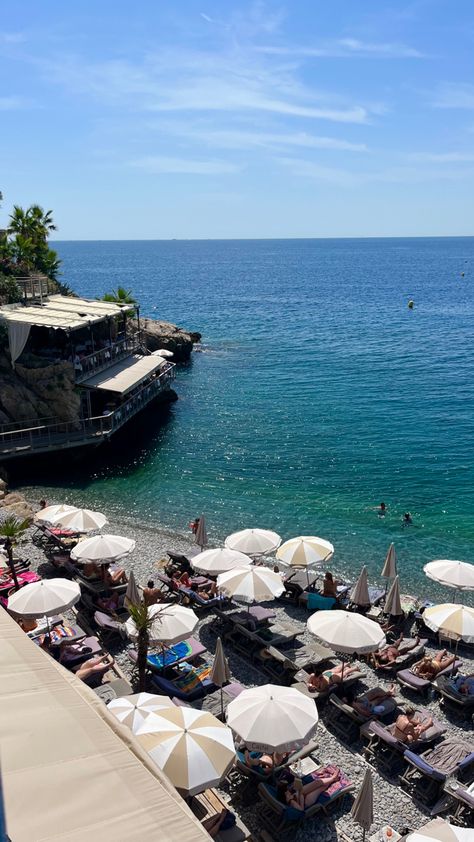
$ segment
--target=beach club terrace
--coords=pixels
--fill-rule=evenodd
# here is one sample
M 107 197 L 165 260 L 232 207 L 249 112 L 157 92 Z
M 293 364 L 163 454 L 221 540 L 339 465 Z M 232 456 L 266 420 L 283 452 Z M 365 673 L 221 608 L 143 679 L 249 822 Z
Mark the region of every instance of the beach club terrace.
M 157 352 L 149 353 L 142 338 L 138 307 L 57 295 L 51 295 L 35 302 L 28 300 L 23 303 L 0 307 L 0 323 L 8 331 L 8 347 L 12 366 L 22 381 L 27 370 L 27 384 L 34 389 L 35 377 L 43 382 L 51 376 L 51 392 L 57 387 L 58 377 L 68 377 L 70 389 L 79 396 L 77 417 L 66 420 L 59 414 L 0 425 L 0 459 L 5 459 L 62 449 L 98 445 L 109 438 L 135 415 L 156 399 L 164 396 L 174 378 L 174 365 Z

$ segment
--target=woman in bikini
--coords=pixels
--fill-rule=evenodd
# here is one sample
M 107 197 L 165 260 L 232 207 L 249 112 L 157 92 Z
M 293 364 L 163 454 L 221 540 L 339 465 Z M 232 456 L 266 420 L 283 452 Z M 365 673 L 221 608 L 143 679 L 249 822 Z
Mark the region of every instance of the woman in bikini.
M 413 666 L 412 670 L 414 674 L 422 678 L 430 681 L 437 677 L 439 673 L 448 667 L 454 664 L 456 657 L 455 655 L 451 656 L 448 655 L 447 650 L 442 650 L 433 657 L 426 656 Z
M 274 755 L 254 753 L 254 756 L 245 748 L 245 763 L 250 768 L 258 768 L 265 774 L 272 772 L 273 768 L 281 765 L 289 757 L 288 753 L 275 753 Z
M 303 811 L 314 805 L 322 793 L 326 791 L 329 787 L 339 779 L 340 773 L 339 768 L 332 774 L 326 774 L 307 784 L 302 785 L 300 781 L 295 781 L 290 787 L 287 782 L 280 782 L 277 787 L 277 797 L 281 802 L 298 810 Z
M 433 725 L 433 720 L 431 716 L 420 722 L 416 718 L 417 713 L 413 707 L 407 707 L 404 714 L 399 715 L 395 723 L 393 736 L 402 743 L 411 744 L 417 742 L 428 729 Z
M 307 683 L 308 689 L 311 691 L 323 692 L 340 683 L 348 678 L 354 673 L 358 672 L 358 666 L 350 666 L 346 664 L 340 664 L 333 668 L 326 670 L 321 673 L 312 673 L 309 677 Z

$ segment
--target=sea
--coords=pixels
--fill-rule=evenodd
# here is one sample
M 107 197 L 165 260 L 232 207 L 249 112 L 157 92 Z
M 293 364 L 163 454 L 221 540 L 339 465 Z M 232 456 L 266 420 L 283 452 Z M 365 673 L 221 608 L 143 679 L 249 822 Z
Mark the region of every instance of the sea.
M 61 454 L 39 468 L 21 468 L 19 483 L 50 502 L 66 499 L 120 517 L 184 534 L 194 516 L 205 514 L 210 540 L 217 545 L 231 532 L 248 527 L 275 529 L 284 539 L 299 535 L 318 535 L 334 543 L 333 571 L 354 578 L 365 563 L 374 582 L 378 579 L 389 544 L 395 542 L 403 591 L 424 594 L 429 586 L 421 568 L 429 560 L 447 558 L 474 561 L 474 238 L 414 238 L 406 239 L 341 239 L 54 242 L 62 261 L 62 279 L 84 297 L 96 298 L 120 285 L 134 293 L 143 316 L 166 320 L 202 333 L 202 345 L 189 364 L 178 367 L 175 386 L 180 399 L 163 414 L 150 409 L 112 446 L 75 461 Z M 381 501 L 388 507 L 384 518 L 376 512 Z M 403 526 L 403 513 L 410 512 L 413 524 Z M 445 589 L 446 602 L 454 595 Z

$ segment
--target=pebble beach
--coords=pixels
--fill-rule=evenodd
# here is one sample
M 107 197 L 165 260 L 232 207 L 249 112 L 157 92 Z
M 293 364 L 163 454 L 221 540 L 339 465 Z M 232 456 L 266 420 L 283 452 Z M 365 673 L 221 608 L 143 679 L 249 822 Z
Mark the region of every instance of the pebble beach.
M 143 586 L 156 572 L 168 549 L 188 555 L 196 551 L 195 545 L 189 537 L 139 524 L 127 518 L 110 521 L 107 531 L 112 534 L 125 535 L 136 540 L 136 550 L 123 564 L 127 571 L 133 568 L 138 583 Z M 387 824 L 399 831 L 405 828 L 418 829 L 431 818 L 426 809 L 414 802 L 399 785 L 397 777 L 385 778 L 372 766 L 374 782 L 374 821 L 370 836 Z M 356 786 L 355 794 L 362 781 L 368 764 L 362 753 L 362 742 L 348 746 L 335 737 L 326 725 L 328 705 L 319 707 L 320 718 L 316 736 L 319 747 L 314 758 L 322 763 L 333 763 L 340 767 Z M 329 818 L 319 815 L 290 834 L 297 842 L 302 839 L 328 842 L 344 835 L 357 842 L 362 839 L 362 830 L 350 817 L 350 801 L 347 797 Z M 239 785 L 224 780 L 219 791 L 232 810 L 238 814 L 256 837 L 260 831 L 258 799 L 243 802 L 239 794 Z M 472 721 L 439 704 L 438 696 L 433 694 L 423 705 L 448 726 L 447 735 L 472 736 Z M 233 679 L 248 687 L 267 683 L 268 679 L 246 659 L 226 647 L 226 652 Z M 46 576 L 54 575 L 54 570 L 35 538 L 35 528 L 26 533 L 20 549 L 22 557 L 30 560 L 31 568 Z M 302 607 L 282 606 L 276 602 L 269 604 L 276 612 L 278 620 L 288 620 L 299 629 L 299 640 L 311 642 L 305 625 L 309 615 Z M 211 661 L 215 653 L 216 636 L 209 626 L 214 616 L 212 610 L 201 616 L 196 634 L 207 649 L 206 660 Z M 127 653 L 127 642 L 123 642 L 108 647 L 120 668 L 130 680 L 134 679 L 132 665 Z M 366 676 L 357 686 L 357 691 L 361 693 L 372 687 L 388 688 L 392 681 L 379 676 L 372 668 L 363 665 Z M 459 645 L 459 656 L 463 662 L 463 672 L 474 673 L 474 657 Z M 405 703 L 415 702 L 420 706 L 420 699 L 398 687 L 396 695 Z M 427 647 L 427 651 L 434 652 L 433 647 Z M 337 565 L 332 565 L 337 576 Z

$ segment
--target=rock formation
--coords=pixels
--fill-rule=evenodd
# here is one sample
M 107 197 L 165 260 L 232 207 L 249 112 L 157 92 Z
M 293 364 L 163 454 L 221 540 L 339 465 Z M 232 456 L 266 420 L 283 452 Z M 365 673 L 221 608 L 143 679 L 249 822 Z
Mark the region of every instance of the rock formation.
M 141 331 L 147 346 L 150 351 L 154 351 L 164 349 L 171 351 L 174 356 L 174 361 L 179 362 L 187 361 L 190 357 L 194 344 L 200 341 L 201 337 L 200 333 L 188 331 L 173 324 L 163 321 L 156 321 L 148 318 L 142 319 L 141 317 L 140 322 Z

